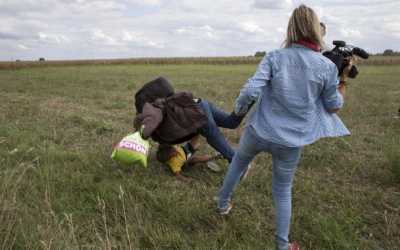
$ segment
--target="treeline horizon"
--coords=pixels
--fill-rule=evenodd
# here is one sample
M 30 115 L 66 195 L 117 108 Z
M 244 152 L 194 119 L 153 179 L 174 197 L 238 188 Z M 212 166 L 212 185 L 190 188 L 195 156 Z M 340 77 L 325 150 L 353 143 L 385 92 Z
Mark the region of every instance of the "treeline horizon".
M 39 58 L 39 60 L 29 60 L 24 61 L 20 60 L 14 61 L 0 61 L 0 69 L 16 69 L 40 67 L 78 66 L 91 65 L 166 65 L 173 64 L 178 65 L 193 64 L 216 65 L 233 65 L 258 64 L 261 60 L 263 56 L 258 54 L 258 55 L 249 56 L 215 57 L 182 57 L 138 58 L 103 59 L 89 59 L 67 60 L 50 60 L 43 58 Z M 361 59 L 356 63 L 360 65 L 400 65 L 400 58 L 399 53 L 391 56 L 387 55 L 371 55 L 368 60 Z
M 87 58 L 65 59 L 51 59 L 44 57 L 40 57 L 36 59 L 22 59 L 0 60 L 0 63 L 21 62 L 26 62 L 47 61 L 97 61 L 102 60 L 106 61 L 119 60 L 138 60 L 149 59 L 153 60 L 162 59 L 193 59 L 191 58 L 200 59 L 204 59 L 213 58 L 211 59 L 220 58 L 232 58 L 261 57 L 265 56 L 269 51 L 256 51 L 255 54 L 251 55 L 236 56 L 232 55 L 233 56 L 176 56 L 154 57 L 137 57 L 115 58 Z M 368 53 L 372 56 L 400 56 L 400 51 L 396 51 L 392 49 L 386 49 L 382 52 L 374 53 Z

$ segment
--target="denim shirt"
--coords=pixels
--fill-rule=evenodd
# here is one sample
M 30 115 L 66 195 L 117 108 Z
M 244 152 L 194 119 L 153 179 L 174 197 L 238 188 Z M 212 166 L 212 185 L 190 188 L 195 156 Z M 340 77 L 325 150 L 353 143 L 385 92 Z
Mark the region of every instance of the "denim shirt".
M 343 104 L 343 98 L 338 90 L 338 72 L 335 65 L 321 54 L 301 45 L 294 44 L 290 47 L 273 51 L 267 54 L 260 63 L 256 72 L 247 82 L 242 89 L 235 105 L 235 112 L 239 113 L 246 109 L 251 102 L 258 100 L 254 111 L 249 118 L 248 125 L 252 126 L 260 137 L 266 140 L 289 147 L 300 147 L 314 142 L 321 138 L 349 135 L 350 133 L 336 113 L 328 113 L 328 110 L 341 108 Z

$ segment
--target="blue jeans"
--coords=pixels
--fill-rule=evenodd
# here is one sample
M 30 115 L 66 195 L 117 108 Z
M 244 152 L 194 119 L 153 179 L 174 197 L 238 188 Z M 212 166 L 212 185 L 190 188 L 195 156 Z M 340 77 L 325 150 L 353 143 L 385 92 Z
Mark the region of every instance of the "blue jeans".
M 222 209 L 227 208 L 229 204 L 233 191 L 239 182 L 242 174 L 254 157 L 261 152 L 269 152 L 272 156 L 272 192 L 276 214 L 276 239 L 277 249 L 282 250 L 287 250 L 289 242 L 288 238 L 291 215 L 291 192 L 293 179 L 301 154 L 301 148 L 295 147 L 288 147 L 267 141 L 259 137 L 251 126 L 248 126 L 241 138 L 239 146 L 230 165 L 219 194 L 218 208 Z
M 200 106 L 207 116 L 208 120 L 207 124 L 200 129 L 200 134 L 205 137 L 209 145 L 213 147 L 217 151 L 226 159 L 231 162 L 234 154 L 234 150 L 231 147 L 218 127 L 233 129 L 237 128 L 240 124 L 244 117 L 245 116 L 238 116 L 233 113 L 229 114 L 217 108 L 211 103 L 203 99 L 199 104 Z

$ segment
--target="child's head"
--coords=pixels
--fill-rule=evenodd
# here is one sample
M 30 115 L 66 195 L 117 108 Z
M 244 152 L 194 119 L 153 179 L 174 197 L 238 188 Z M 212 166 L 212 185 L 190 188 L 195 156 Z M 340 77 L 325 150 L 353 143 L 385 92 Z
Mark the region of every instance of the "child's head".
M 158 148 L 156 156 L 158 161 L 162 163 L 166 163 L 167 161 L 173 157 L 178 153 L 175 147 L 171 145 L 165 144 L 160 144 Z
M 179 146 L 163 145 L 159 145 L 157 153 L 157 160 L 168 165 L 172 172 L 176 174 L 176 173 L 180 172 L 186 161 L 186 155 L 183 149 Z

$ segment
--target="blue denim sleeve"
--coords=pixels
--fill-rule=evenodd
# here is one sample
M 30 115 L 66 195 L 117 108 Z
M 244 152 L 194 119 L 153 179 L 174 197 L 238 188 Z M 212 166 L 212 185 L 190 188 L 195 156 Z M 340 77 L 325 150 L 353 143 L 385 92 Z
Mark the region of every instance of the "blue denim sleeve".
M 257 100 L 261 93 L 263 88 L 271 78 L 272 74 L 272 56 L 268 53 L 262 60 L 259 65 L 255 73 L 247 82 L 242 88 L 238 97 L 235 103 L 235 114 L 241 114 L 247 112 L 250 104 Z
M 331 69 L 326 76 L 326 80 L 324 84 L 324 88 L 322 93 L 322 97 L 325 109 L 328 111 L 334 109 L 342 108 L 344 101 L 342 96 L 338 90 L 338 85 L 339 81 L 338 76 L 338 72 L 336 66 L 335 67 L 331 67 Z

